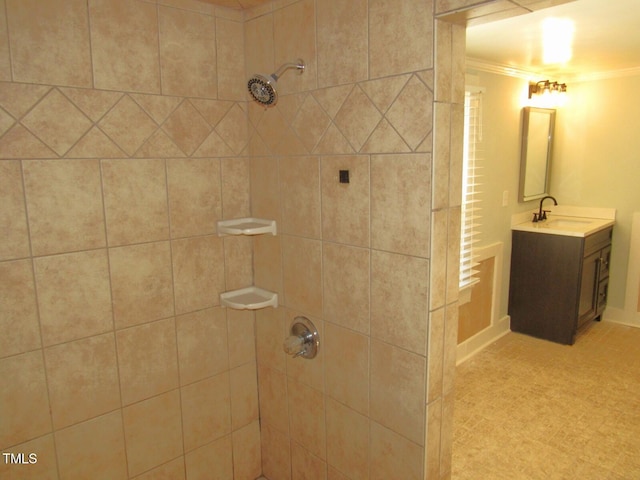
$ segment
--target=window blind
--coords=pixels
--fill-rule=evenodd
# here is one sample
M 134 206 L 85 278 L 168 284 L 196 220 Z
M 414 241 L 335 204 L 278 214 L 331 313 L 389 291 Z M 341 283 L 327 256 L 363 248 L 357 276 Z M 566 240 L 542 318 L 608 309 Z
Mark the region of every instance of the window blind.
M 461 231 L 460 256 L 460 270 L 459 285 L 460 289 L 470 286 L 478 281 L 477 275 L 474 246 L 479 240 L 480 200 L 479 195 L 481 190 L 482 137 L 482 93 L 480 89 L 472 89 L 468 87 L 465 96 L 463 168 Z

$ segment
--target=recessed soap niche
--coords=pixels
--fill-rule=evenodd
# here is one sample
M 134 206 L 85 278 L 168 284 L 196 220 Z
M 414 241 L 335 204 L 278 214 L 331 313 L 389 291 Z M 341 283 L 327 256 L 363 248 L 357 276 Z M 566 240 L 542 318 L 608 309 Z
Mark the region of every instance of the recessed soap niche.
M 276 308 L 278 305 L 278 297 L 277 293 L 266 290 L 256 286 L 249 286 L 240 289 L 224 292 L 220 294 L 220 299 L 221 305 L 231 308 L 241 310 L 255 310 L 269 307 Z M 217 230 L 218 236 L 241 235 L 259 235 L 270 234 L 275 236 L 277 232 L 276 220 L 263 219 L 250 217 L 235 219 L 217 221 Z

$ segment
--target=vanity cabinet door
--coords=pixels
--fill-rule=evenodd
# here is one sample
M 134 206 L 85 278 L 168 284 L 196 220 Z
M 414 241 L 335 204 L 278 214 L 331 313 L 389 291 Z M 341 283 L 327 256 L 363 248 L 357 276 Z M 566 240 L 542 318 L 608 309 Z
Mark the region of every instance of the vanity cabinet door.
M 580 296 L 578 316 L 578 328 L 583 324 L 592 319 L 596 315 L 597 303 L 597 296 L 599 280 L 599 276 L 600 252 L 599 251 L 590 255 L 583 260 L 582 273 L 580 283 Z

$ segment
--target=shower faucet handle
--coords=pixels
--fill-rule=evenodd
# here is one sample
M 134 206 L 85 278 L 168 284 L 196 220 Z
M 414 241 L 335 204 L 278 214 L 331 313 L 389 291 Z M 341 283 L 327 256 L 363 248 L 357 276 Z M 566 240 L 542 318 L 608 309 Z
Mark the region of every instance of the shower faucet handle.
M 316 356 L 319 345 L 319 335 L 317 330 L 311 321 L 307 318 L 302 316 L 297 316 L 293 321 L 290 328 L 290 336 L 285 339 L 283 344 L 283 348 L 286 353 L 293 356 L 294 358 L 300 356 L 306 359 L 311 359 Z

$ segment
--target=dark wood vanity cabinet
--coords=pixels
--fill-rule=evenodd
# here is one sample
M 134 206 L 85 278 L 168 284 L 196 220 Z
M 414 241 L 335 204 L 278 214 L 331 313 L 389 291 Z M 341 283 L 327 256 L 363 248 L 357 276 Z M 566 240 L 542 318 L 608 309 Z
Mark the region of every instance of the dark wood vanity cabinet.
M 512 244 L 509 301 L 509 314 L 511 318 L 511 330 L 564 344 L 573 344 L 578 330 L 587 323 L 600 317 L 606 304 L 609 275 L 609 263 L 611 250 L 612 228 L 608 227 L 586 237 L 578 237 L 519 231 L 512 231 Z

